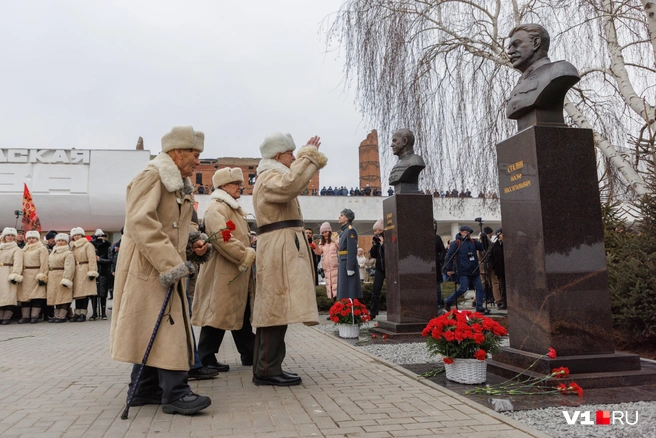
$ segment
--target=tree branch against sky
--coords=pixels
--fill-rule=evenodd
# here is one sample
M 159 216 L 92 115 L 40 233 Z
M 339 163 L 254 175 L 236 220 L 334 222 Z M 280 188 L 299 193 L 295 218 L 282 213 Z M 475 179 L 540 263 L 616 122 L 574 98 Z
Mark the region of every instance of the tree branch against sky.
M 337 45 L 344 51 L 346 84 L 354 85 L 360 110 L 371 124 L 378 127 L 384 167 L 389 167 L 392 157 L 387 143 L 395 129 L 408 127 L 416 133 L 418 151 L 428 163 L 419 184 L 431 190 L 469 189 L 473 192 L 497 190 L 496 155 L 495 144 L 516 133 L 516 123 L 505 118 L 505 108 L 508 95 L 518 80 L 519 72 L 513 70 L 505 53 L 508 33 L 516 25 L 534 22 L 543 25 L 551 35 L 550 59 L 571 61 L 581 71 L 582 79 L 567 95 L 565 110 L 571 126 L 594 129 L 595 143 L 599 151 L 600 175 L 604 174 L 606 186 L 616 193 L 631 187 L 630 193 L 643 194 L 646 190 L 641 173 L 640 155 L 635 153 L 638 142 L 653 141 L 656 88 L 656 3 L 646 0 L 347 0 L 331 22 L 327 36 L 329 45 Z

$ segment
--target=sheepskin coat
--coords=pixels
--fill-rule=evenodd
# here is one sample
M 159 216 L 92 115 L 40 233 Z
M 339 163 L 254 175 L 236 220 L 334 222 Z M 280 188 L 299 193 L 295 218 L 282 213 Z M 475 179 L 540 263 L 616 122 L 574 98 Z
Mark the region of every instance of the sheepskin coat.
M 28 302 L 35 299 L 45 299 L 47 296 L 47 290 L 46 285 L 39 285 L 39 279 L 43 282 L 47 283 L 49 266 L 48 261 L 49 256 L 48 251 L 42 242 L 38 241 L 32 244 L 28 243 L 23 249 L 24 262 L 23 273 L 23 281 L 18 293 L 18 301 L 23 302 Z
M 326 283 L 326 292 L 328 298 L 334 298 L 337 294 L 338 272 L 338 246 L 337 242 L 331 240 L 329 243 L 316 245 L 315 253 L 322 256 L 321 261 L 321 266 L 324 272 L 324 276 Z
M 256 291 L 253 308 L 252 325 L 256 327 L 278 326 L 295 323 L 319 324 L 314 283 L 314 269 L 310 248 L 302 226 L 261 233 L 258 237 L 256 267 Z M 289 168 L 272 159 L 262 159 L 258 168 L 258 176 L 253 193 L 253 205 L 258 227 L 282 221 L 303 219 L 299 203 L 297 197 L 306 189 L 309 182 L 316 172 L 327 164 L 327 158 L 313 146 L 307 145 L 299 150 L 298 157 Z
M 23 252 L 15 242 L 8 242 L 0 243 L 0 306 L 17 305 L 17 298 L 19 286 L 23 279 Z M 12 279 L 18 284 L 12 284 Z
M 83 236 L 77 240 L 70 243 L 75 260 L 75 271 L 73 293 L 73 298 L 78 299 L 97 295 L 97 288 L 95 279 L 98 277 L 98 271 L 95 247 Z
M 50 254 L 48 259 L 49 271 L 47 289 L 47 305 L 58 305 L 71 303 L 73 299 L 73 281 L 75 273 L 75 259 L 73 254 L 68 245 L 63 246 L 55 246 Z
M 222 189 L 216 189 L 211 196 L 212 200 L 204 215 L 205 232 L 209 235 L 216 233 L 216 238 L 211 241 L 213 249 L 209 261 L 201 266 L 194 295 L 192 324 L 198 326 L 208 326 L 225 330 L 238 330 L 242 328 L 245 310 L 249 299 L 249 292 L 253 291 L 252 271 L 251 266 L 255 260 L 255 250 L 250 247 L 250 231 L 244 213 L 235 199 Z M 227 221 L 232 221 L 237 228 L 231 232 L 231 238 L 226 243 L 221 235 L 221 230 L 227 229 Z
M 115 275 L 113 311 L 110 335 L 110 354 L 113 359 L 136 364 L 141 362 L 170 285 L 173 285 L 173 291 L 147 362 L 148 366 L 170 370 L 187 371 L 193 362 L 193 345 L 187 298 L 183 279 L 196 270 L 192 263 L 186 261 L 186 249 L 192 227 L 191 221 L 194 201 L 191 181 L 187 178 L 183 179 L 177 166 L 166 153 L 161 153 L 147 165 L 146 169 L 137 175 L 127 187 L 126 200 L 126 220 Z

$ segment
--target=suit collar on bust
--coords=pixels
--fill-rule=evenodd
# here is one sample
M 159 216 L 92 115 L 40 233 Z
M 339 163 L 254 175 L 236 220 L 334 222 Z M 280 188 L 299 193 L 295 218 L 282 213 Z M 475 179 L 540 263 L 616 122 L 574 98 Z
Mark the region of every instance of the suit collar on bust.
M 522 80 L 526 78 L 531 75 L 534 71 L 544 65 L 551 63 L 550 59 L 548 57 L 544 57 L 537 60 L 522 74 L 521 78 Z

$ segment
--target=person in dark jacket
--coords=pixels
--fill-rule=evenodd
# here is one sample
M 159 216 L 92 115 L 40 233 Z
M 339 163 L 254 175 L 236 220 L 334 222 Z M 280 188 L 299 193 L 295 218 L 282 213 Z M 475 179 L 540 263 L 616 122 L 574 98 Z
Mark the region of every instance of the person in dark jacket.
M 340 214 L 338 220 L 341 225 L 341 232 L 338 247 L 338 257 L 339 265 L 338 270 L 337 299 L 352 298 L 350 299 L 362 298 L 362 292 L 359 271 L 359 266 L 357 260 L 358 236 L 357 230 L 353 227 L 352 222 L 355 217 L 354 213 L 349 209 L 344 209 Z
M 479 273 L 479 263 L 476 251 L 483 251 L 483 247 L 481 243 L 471 238 L 471 233 L 473 233 L 473 229 L 467 226 L 461 226 L 459 234 L 451 245 L 446 256 L 447 264 L 446 269 L 447 275 L 451 276 L 456 270 L 459 281 L 459 288 L 446 299 L 444 304 L 445 310 L 449 311 L 451 306 L 456 302 L 459 297 L 467 292 L 470 282 L 474 285 L 476 293 L 476 311 L 487 314 L 490 311 L 484 308 L 485 293 L 483 289 L 481 279 Z
M 106 306 L 110 282 L 112 264 L 111 243 L 106 240 L 106 235 L 101 229 L 97 229 L 92 238 L 91 242 L 95 248 L 96 252 L 99 275 L 96 279 L 97 289 L 97 296 L 91 296 L 92 306 L 93 310 L 92 315 L 89 319 L 91 321 L 98 319 L 106 320 Z
M 437 232 L 437 222 L 435 219 L 433 222 L 435 235 L 434 239 L 435 245 L 436 268 L 437 282 L 437 289 L 438 309 L 445 307 L 442 299 L 441 284 L 443 280 L 442 275 L 442 266 L 444 262 L 446 254 L 446 249 L 444 245 L 443 241 L 441 237 Z
M 499 282 L 500 300 L 497 304 L 499 309 L 507 309 L 506 294 L 505 271 L 503 248 L 503 239 L 502 228 L 496 229 L 497 240 L 491 248 L 490 253 L 490 265 Z
M 374 234 L 372 245 L 369 253 L 371 258 L 375 259 L 374 280 L 372 290 L 372 295 L 370 309 L 371 320 L 375 319 L 379 312 L 379 305 L 382 288 L 385 278 L 385 264 L 384 247 L 383 226 L 383 222 L 380 218 L 373 226 Z

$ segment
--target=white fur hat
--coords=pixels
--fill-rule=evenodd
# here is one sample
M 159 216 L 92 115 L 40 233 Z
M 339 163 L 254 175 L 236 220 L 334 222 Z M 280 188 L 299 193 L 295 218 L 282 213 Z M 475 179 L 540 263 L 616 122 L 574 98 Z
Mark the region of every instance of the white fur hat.
M 266 136 L 263 142 L 260 146 L 260 150 L 262 158 L 267 159 L 274 159 L 277 153 L 282 153 L 290 151 L 294 151 L 296 147 L 292 137 L 289 133 L 285 134 L 279 132 L 275 132 Z
M 30 237 L 39 239 L 40 237 L 40 233 L 37 231 L 33 230 L 31 231 L 27 231 L 26 234 L 26 239 L 30 238 L 32 238 Z
M 9 235 L 17 236 L 17 231 L 15 228 L 9 227 L 7 227 L 3 229 L 2 234 L 3 237 Z
M 203 132 L 198 131 L 194 131 L 194 149 L 195 149 L 201 152 L 204 150 L 204 144 L 205 136 Z
M 194 130 L 190 125 L 185 127 L 173 127 L 170 132 L 164 135 L 161 140 L 162 147 L 162 151 L 166 153 L 172 150 L 179 149 L 195 149 L 202 153 L 204 146 L 204 142 L 197 142 L 195 136 Z M 204 134 L 198 133 L 202 135 L 204 141 Z
M 71 238 L 76 235 L 80 235 L 85 236 L 85 231 L 80 227 L 76 227 L 72 229 L 70 234 Z
M 212 181 L 215 188 L 219 188 L 223 185 L 232 182 L 238 182 L 242 183 L 244 181 L 242 169 L 238 168 L 233 168 L 225 167 L 227 168 L 220 169 L 216 171 L 212 178 Z
M 62 240 L 67 242 L 68 244 L 69 240 L 69 236 L 68 235 L 63 233 L 60 233 L 55 236 L 55 241 Z
M 94 234 L 96 236 L 101 236 L 105 234 L 102 229 L 97 229 Z

